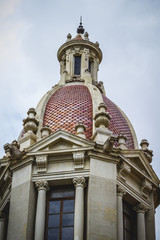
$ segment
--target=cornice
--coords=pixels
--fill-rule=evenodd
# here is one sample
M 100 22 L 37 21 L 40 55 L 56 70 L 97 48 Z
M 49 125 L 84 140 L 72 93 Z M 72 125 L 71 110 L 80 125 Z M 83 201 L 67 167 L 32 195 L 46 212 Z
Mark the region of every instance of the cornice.
M 119 157 L 116 155 L 107 154 L 103 152 L 103 153 L 98 152 L 94 151 L 88 151 L 88 156 L 90 157 L 94 157 L 94 158 L 99 160 L 113 163 L 117 164 L 119 161 Z
M 22 168 L 23 167 L 24 167 L 30 164 L 33 164 L 34 160 L 35 159 L 31 156 L 27 158 L 25 158 L 21 161 L 19 161 L 12 166 L 10 168 L 11 171 L 14 172 Z
M 124 153 L 120 154 L 119 153 L 119 157 L 125 161 L 125 163 L 126 161 L 128 165 L 132 167 L 131 173 L 132 171 L 133 173 L 133 169 L 141 176 L 143 177 L 141 178 L 145 178 L 149 181 L 153 183 L 152 184 L 158 187 L 160 182 L 160 181 L 157 176 L 149 164 L 149 166 L 144 166 L 148 171 L 149 169 L 149 173 L 153 178 L 154 176 L 154 180 L 145 173 L 137 166 L 135 164 L 131 162 L 129 158 L 126 157 L 128 157 L 126 153 L 126 156 L 121 155 Z M 136 157 L 132 155 L 132 159 L 134 157 Z M 136 156 L 137 158 L 137 155 Z
M 126 192 L 127 193 L 135 199 L 136 201 L 141 202 L 145 204 L 149 207 L 150 206 L 150 202 L 149 199 L 144 198 L 143 196 L 129 185 L 125 182 L 122 182 L 121 179 L 117 179 L 117 184 L 123 188 Z
M 74 170 L 68 171 L 54 172 L 38 174 L 33 174 L 32 179 L 33 183 L 34 182 L 41 180 L 45 180 L 49 182 L 51 181 L 60 180 L 73 179 L 75 177 L 87 177 L 88 179 L 90 171 L 89 169 L 82 169 L 80 170 L 76 170 L 76 171 Z
M 46 155 L 46 153 L 49 157 L 51 155 L 56 155 L 58 154 L 59 156 L 62 155 L 69 153 L 76 152 L 85 151 L 89 151 L 94 149 L 94 147 L 80 147 L 78 148 L 62 149 L 58 150 L 60 149 L 56 150 L 49 150 L 34 152 L 30 152 L 26 153 L 26 156 L 31 156 Z
M 102 59 L 102 52 L 100 48 L 94 43 L 91 42 L 87 40 L 76 40 L 72 39 L 72 40 L 65 43 L 60 47 L 57 53 L 57 57 L 59 61 L 60 61 L 63 54 L 65 50 L 73 46 L 78 45 L 85 46 L 92 49 L 98 53 L 98 57 L 101 63 Z

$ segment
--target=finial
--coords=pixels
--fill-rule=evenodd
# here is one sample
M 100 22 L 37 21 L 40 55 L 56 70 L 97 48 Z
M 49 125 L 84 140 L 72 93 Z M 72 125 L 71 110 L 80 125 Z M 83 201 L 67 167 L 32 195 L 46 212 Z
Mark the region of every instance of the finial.
M 72 36 L 69 32 L 67 36 L 67 41 L 70 41 L 72 37 Z
M 78 28 L 77 29 L 77 33 L 80 34 L 84 34 L 85 29 L 83 28 L 82 23 L 82 15 L 80 18 L 80 24 Z
M 89 40 L 89 36 L 88 32 L 85 32 L 84 36 L 85 38 L 85 40 Z

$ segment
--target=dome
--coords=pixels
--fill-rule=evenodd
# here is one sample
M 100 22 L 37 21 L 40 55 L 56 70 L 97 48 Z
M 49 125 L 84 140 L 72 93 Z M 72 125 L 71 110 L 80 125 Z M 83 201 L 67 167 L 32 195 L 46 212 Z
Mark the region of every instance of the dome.
M 44 114 L 43 122 L 43 126 L 47 126 L 51 128 L 52 132 L 59 130 L 64 130 L 73 134 L 76 134 L 75 126 L 78 122 L 82 122 L 85 126 L 86 130 L 85 134 L 87 139 L 91 140 L 93 133 L 93 106 L 92 101 L 93 103 L 92 97 L 89 90 L 87 86 L 81 85 L 69 85 L 71 86 L 66 86 L 59 89 L 52 94 L 47 103 Z M 117 135 L 121 133 L 125 134 L 127 138 L 126 144 L 128 148 L 133 149 L 134 147 L 134 137 L 132 134 L 128 121 L 118 107 L 110 100 L 103 94 L 102 95 L 104 104 L 107 106 L 107 110 L 112 117 L 108 128 L 113 132 L 113 134 Z
M 47 125 L 51 128 L 52 132 L 59 130 L 64 130 L 74 134 L 76 134 L 75 125 L 79 122 L 83 122 L 86 128 L 86 138 L 91 140 L 92 132 L 93 113 L 92 106 L 92 101 L 90 93 L 87 87 L 85 86 L 78 85 L 74 85 L 72 86 L 68 86 L 61 88 L 58 90 L 52 95 L 47 103 L 44 115 L 43 126 Z
M 42 98 L 37 107 L 35 112 L 31 117 L 35 114 L 36 122 L 27 118 L 27 119 L 24 123 L 26 129 L 30 131 L 30 125 L 34 125 L 32 130 L 36 134 L 38 141 L 42 138 L 41 129 L 49 126 L 49 131 L 53 133 L 59 130 L 63 130 L 73 134 L 77 135 L 76 125 L 81 122 L 85 127 L 85 133 L 82 134 L 88 139 L 103 145 L 105 141 L 105 138 L 103 144 L 100 139 L 99 143 L 95 139 L 96 134 L 98 134 L 98 128 L 96 122 L 95 116 L 99 110 L 100 112 L 99 106 L 103 103 L 107 109 L 101 110 L 108 112 L 111 117 L 107 124 L 102 124 L 104 128 L 103 135 L 108 130 L 108 138 L 112 135 L 118 135 L 122 134 L 126 136 L 125 145 L 128 149 L 138 148 L 136 136 L 133 128 L 130 122 L 123 112 L 110 100 L 106 96 L 102 80 L 98 82 L 98 75 L 99 65 L 102 60 L 102 52 L 97 41 L 94 43 L 89 40 L 89 35 L 86 31 L 85 34 L 82 25 L 77 30 L 78 35 L 72 39 L 70 32 L 67 36 L 67 41 L 58 49 L 57 57 L 60 64 L 60 81 Z M 24 134 L 24 130 L 20 137 L 21 138 Z

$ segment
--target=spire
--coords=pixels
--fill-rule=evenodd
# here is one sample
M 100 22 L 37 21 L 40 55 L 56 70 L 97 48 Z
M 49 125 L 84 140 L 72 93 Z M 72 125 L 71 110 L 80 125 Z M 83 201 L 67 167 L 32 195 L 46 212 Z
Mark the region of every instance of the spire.
M 78 28 L 77 29 L 77 33 L 80 34 L 84 34 L 85 29 L 83 28 L 82 23 L 82 15 L 80 18 L 80 24 Z

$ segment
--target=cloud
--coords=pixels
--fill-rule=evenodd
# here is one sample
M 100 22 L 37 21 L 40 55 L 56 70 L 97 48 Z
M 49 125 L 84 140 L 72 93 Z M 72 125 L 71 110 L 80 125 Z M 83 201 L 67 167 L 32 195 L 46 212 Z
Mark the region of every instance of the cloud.
M 21 0 L 1 0 L 0 3 L 0 19 L 4 19 L 7 18 L 7 17 L 15 12 L 15 9 L 17 5 L 20 1 Z

